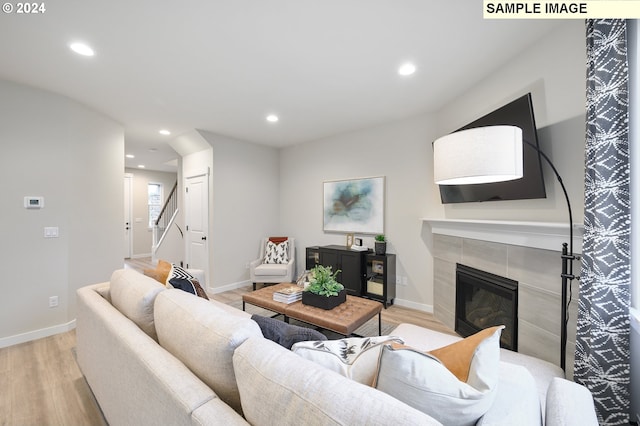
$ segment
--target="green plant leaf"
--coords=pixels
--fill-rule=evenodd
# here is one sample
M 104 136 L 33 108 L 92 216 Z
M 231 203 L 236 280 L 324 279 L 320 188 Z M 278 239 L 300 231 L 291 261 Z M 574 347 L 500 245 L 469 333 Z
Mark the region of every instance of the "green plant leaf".
M 310 284 L 307 288 L 306 291 L 319 295 L 327 297 L 333 296 L 337 296 L 340 291 L 344 289 L 344 286 L 336 280 L 337 275 L 342 271 L 338 270 L 333 273 L 331 266 L 327 267 L 320 265 L 318 265 L 310 271 Z

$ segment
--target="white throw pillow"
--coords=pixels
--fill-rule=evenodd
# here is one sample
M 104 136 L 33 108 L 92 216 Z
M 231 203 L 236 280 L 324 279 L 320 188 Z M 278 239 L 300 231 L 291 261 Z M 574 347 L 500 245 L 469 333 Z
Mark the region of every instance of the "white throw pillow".
M 384 346 L 381 353 L 376 388 L 435 418 L 443 424 L 474 425 L 491 407 L 495 398 L 499 374 L 500 349 L 499 344 L 501 332 L 504 326 L 498 326 L 483 331 L 446 347 L 427 353 L 404 346 L 400 347 Z M 437 353 L 442 358 L 450 358 L 442 361 L 431 353 Z
M 267 241 L 265 249 L 265 255 L 263 263 L 270 264 L 285 264 L 289 262 L 289 242 L 290 241 L 286 240 L 282 242 L 277 244 L 271 241 Z
M 355 337 L 336 340 L 299 342 L 293 345 L 291 351 L 304 358 L 315 362 L 346 377 L 366 385 L 372 386 L 376 376 L 380 352 L 384 344 L 393 342 L 404 343 L 401 338 L 393 336 L 378 336 L 362 338 Z

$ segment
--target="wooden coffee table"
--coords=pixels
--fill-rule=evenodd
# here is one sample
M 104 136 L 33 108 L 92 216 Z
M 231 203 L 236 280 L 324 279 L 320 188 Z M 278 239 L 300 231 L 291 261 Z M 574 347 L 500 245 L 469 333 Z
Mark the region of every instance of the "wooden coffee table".
M 348 295 L 346 302 L 329 311 L 304 304 L 300 301 L 289 304 L 273 301 L 273 292 L 296 284 L 288 283 L 281 283 L 273 286 L 268 286 L 243 295 L 243 311 L 246 303 L 281 314 L 286 322 L 291 318 L 328 330 L 347 336 L 352 335 L 354 331 L 378 314 L 378 334 L 381 335 L 381 319 L 382 303 L 376 301 Z

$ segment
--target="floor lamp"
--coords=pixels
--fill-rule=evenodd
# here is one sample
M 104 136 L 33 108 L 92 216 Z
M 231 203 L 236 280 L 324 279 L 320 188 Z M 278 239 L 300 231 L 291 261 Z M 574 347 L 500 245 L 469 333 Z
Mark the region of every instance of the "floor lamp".
M 569 244 L 563 242 L 561 256 L 562 265 L 561 280 L 561 296 L 562 300 L 560 366 L 564 371 L 566 367 L 566 344 L 567 340 L 568 304 L 567 290 L 570 289 L 570 282 L 577 278 L 573 273 L 573 261 L 578 258 L 573 252 L 573 223 L 571 206 L 567 191 L 560 175 L 548 156 L 535 145 L 523 139 L 521 129 L 515 126 L 488 126 L 463 130 L 442 137 L 433 142 L 434 154 L 434 181 L 440 185 L 480 184 L 515 180 L 523 177 L 523 146 L 530 146 L 549 164 L 562 188 L 567 204 L 569 219 Z

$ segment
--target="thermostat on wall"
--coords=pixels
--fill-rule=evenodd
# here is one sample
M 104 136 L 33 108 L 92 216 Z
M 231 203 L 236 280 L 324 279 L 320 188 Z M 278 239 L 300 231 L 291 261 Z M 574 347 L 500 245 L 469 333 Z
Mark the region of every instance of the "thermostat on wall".
M 44 207 L 44 198 L 42 197 L 26 196 L 24 198 L 24 207 L 28 209 L 39 209 Z

